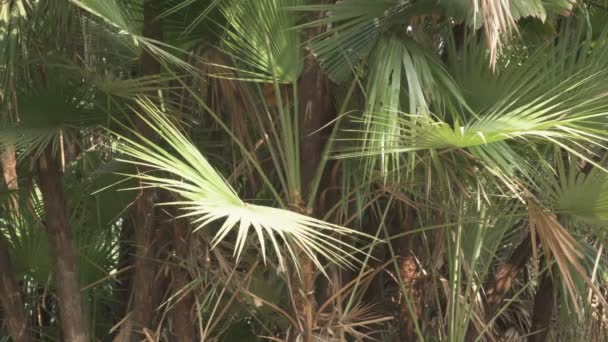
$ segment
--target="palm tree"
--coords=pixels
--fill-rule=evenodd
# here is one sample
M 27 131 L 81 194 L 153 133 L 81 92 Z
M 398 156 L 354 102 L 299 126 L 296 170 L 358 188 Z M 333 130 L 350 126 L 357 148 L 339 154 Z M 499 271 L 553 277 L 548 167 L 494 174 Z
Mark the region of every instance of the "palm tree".
M 1 196 L 0 288 L 7 327 L 14 340 L 53 339 L 81 341 L 89 339 L 234 341 L 238 340 L 317 341 L 514 340 L 530 334 L 530 341 L 602 338 L 605 283 L 603 241 L 606 212 L 606 47 L 605 8 L 596 1 L 550 0 L 411 1 L 393 0 L 371 1 L 232 0 L 214 1 L 16 0 L 1 4 L 2 36 L 0 148 L 7 194 Z M 573 311 L 579 319 L 566 320 Z

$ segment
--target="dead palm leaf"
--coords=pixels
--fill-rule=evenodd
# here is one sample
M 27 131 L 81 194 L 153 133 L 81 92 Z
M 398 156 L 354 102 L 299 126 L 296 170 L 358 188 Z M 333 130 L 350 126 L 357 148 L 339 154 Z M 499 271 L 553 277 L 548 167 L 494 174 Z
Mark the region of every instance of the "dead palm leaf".
M 557 216 L 540 205 L 538 201 L 533 197 L 529 197 L 527 203 L 531 237 L 532 241 L 533 255 L 536 260 L 538 256 L 537 249 L 537 239 L 539 240 L 546 258 L 549 263 L 554 258 L 560 271 L 560 274 L 571 298 L 576 311 L 580 313 L 580 308 L 578 302 L 579 295 L 576 290 L 576 286 L 572 270 L 574 270 L 597 295 L 605 307 L 608 304 L 601 293 L 587 274 L 587 271 L 580 261 L 583 259 L 582 247 L 578 241 L 566 230 L 558 220 Z
M 517 30 L 515 21 L 511 13 L 508 0 L 469 0 L 472 1 L 475 14 L 481 12 L 483 19 L 484 30 L 486 35 L 486 41 L 488 46 L 490 57 L 489 59 L 491 67 L 494 68 L 496 64 L 497 55 L 502 45 L 501 39 L 501 35 L 510 33 L 515 30 Z

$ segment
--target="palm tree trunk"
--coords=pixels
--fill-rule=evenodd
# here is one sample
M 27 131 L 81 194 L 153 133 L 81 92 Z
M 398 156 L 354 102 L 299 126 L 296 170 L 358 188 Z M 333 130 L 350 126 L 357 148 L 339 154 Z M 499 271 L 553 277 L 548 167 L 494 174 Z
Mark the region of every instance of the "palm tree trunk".
M 118 258 L 118 268 L 119 272 L 117 276 L 117 284 L 114 289 L 116 293 L 117 305 L 113 307 L 115 313 L 113 316 L 114 320 L 114 324 L 118 324 L 122 318 L 122 315 L 129 311 L 129 303 L 130 293 L 132 286 L 133 279 L 133 274 L 125 269 L 134 266 L 135 245 L 134 244 L 134 223 L 132 217 L 128 217 L 122 224 L 119 237 Z
M 140 339 L 132 332 L 137 331 L 141 332 L 145 328 L 152 329 L 155 311 L 159 305 L 154 285 L 157 268 L 154 259 L 157 255 L 154 242 L 155 235 L 155 190 L 142 188 L 135 201 L 133 215 L 135 243 L 135 252 L 134 275 L 131 288 L 132 304 L 128 320 L 124 323 L 116 340 L 123 341 L 135 341 Z M 143 36 L 160 41 L 161 31 L 159 23 L 154 21 L 157 12 L 153 6 L 154 0 L 143 0 Z M 159 74 L 161 70 L 160 63 L 145 50 L 141 58 L 141 71 L 143 75 L 152 75 Z M 137 131 L 147 138 L 152 138 L 153 132 L 143 121 L 137 120 L 136 125 Z M 146 172 L 140 168 L 139 172 Z
M 530 235 L 528 234 L 527 236 L 513 252 L 509 260 L 502 264 L 488 288 L 487 292 L 487 311 L 490 318 L 500 306 L 502 300 L 505 295 L 511 288 L 514 280 L 520 271 L 524 268 L 532 253 L 532 244 Z
M 308 187 L 315 174 L 322 156 L 325 140 L 321 133 L 313 133 L 331 121 L 335 116 L 335 111 L 330 90 L 330 82 L 321 69 L 311 52 L 306 55 L 304 62 L 304 68 L 298 84 L 299 97 L 300 129 L 300 143 L 302 198 L 308 198 Z M 313 342 L 314 315 L 316 303 L 315 296 L 315 267 L 313 261 L 301 252 L 301 263 L 303 279 L 302 292 L 306 294 L 306 298 L 302 298 L 303 305 L 298 309 L 298 314 L 304 322 L 304 334 L 305 342 Z M 312 32 L 308 34 L 312 37 L 316 33 Z
M 534 301 L 531 331 L 527 342 L 543 342 L 547 340 L 547 338 L 554 309 L 554 288 L 553 279 L 549 271 L 545 271 L 542 276 L 541 282 L 537 290 Z
M 38 159 L 38 172 L 40 185 L 46 216 L 46 227 L 53 260 L 53 268 L 57 282 L 57 291 L 63 336 L 66 341 L 85 342 L 89 341 L 88 325 L 84 317 L 83 303 L 77 266 L 77 251 L 72 235 L 72 230 L 68 220 L 66 200 L 61 181 L 61 164 L 56 153 L 54 153 L 50 145 Z
M 301 251 L 299 256 L 301 264 L 302 278 L 301 285 L 299 294 L 297 294 L 296 302 L 297 306 L 296 310 L 300 320 L 303 324 L 303 331 L 302 331 L 305 342 L 313 342 L 314 337 L 313 332 L 315 324 L 314 320 L 315 310 L 317 306 L 315 295 L 315 269 L 314 264 L 308 255 Z
M 188 285 L 190 281 L 188 273 L 184 268 L 178 265 L 174 267 L 173 293 L 182 293 L 182 291 L 186 291 L 184 295 L 178 297 L 178 301 L 175 305 L 173 313 L 173 320 L 175 329 L 174 334 L 178 341 L 195 341 L 195 320 L 192 314 L 194 305 L 194 297 L 191 291 L 184 290 Z M 175 254 L 177 258 L 177 264 L 188 259 L 188 243 L 186 229 L 187 227 L 185 219 L 175 219 L 173 222 L 173 241 Z
M 0 233 L 0 302 L 7 316 L 8 326 L 8 331 L 12 338 L 16 342 L 27 342 L 32 340 L 28 318 L 25 312 L 23 299 L 15 278 L 13 271 L 7 244 L 2 233 Z M 0 163 L 2 167 L 4 182 L 9 190 L 14 190 L 18 189 L 18 185 L 16 167 L 16 158 L 14 146 L 5 146 L 0 158 Z M 19 208 L 18 204 L 17 197 L 13 196 L 11 200 L 11 210 L 18 212 Z
M 0 159 L 0 163 L 2 167 L 3 174 L 3 178 L 4 182 L 9 190 L 13 190 L 18 189 L 18 181 L 16 169 L 16 158 L 15 149 L 13 145 L 4 146 L 4 149 L 1 154 Z M 14 195 L 12 201 L 12 205 L 14 210 L 19 210 L 17 199 Z
M 310 257 L 303 250 L 299 250 L 298 256 L 301 270 L 301 278 L 297 272 L 293 272 L 291 276 L 293 286 L 296 287 L 300 284 L 299 291 L 296 291 L 295 300 L 295 308 L 298 319 L 302 326 L 302 333 L 305 342 L 313 342 L 314 319 L 316 306 L 315 287 L 315 268 L 314 263 Z M 299 194 L 295 194 L 292 199 L 291 210 L 306 215 L 311 215 L 310 211 L 305 208 Z
M 25 313 L 22 296 L 15 280 L 8 251 L 8 247 L 3 235 L 0 232 L 0 302 L 7 316 L 8 326 L 8 331 L 14 342 L 27 342 L 32 341 L 30 334 L 29 322 Z

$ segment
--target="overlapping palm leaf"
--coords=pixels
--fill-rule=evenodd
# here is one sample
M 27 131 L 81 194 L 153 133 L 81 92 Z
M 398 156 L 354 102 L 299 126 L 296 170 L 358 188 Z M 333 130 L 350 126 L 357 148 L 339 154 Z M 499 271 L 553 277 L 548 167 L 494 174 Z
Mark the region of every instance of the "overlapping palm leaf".
M 564 38 L 564 42 L 552 49 L 542 46 L 531 52 L 527 60 L 510 64 L 505 60 L 505 66 L 494 74 L 489 71 L 479 71 L 479 62 L 488 57 L 481 54 L 476 56 L 465 54 L 461 61 L 453 61 L 449 69 L 462 89 L 462 93 L 471 110 L 464 109 L 458 112 L 440 109 L 441 115 L 422 118 L 416 115 L 402 113 L 389 120 L 381 113 L 369 113 L 364 122 L 373 122 L 378 129 L 361 133 L 368 135 L 362 142 L 365 147 L 358 151 L 354 148 L 343 150 L 347 156 L 358 155 L 379 155 L 391 152 L 408 152 L 441 149 L 482 149 L 486 155 L 495 155 L 508 152 L 505 145 L 496 143 L 517 141 L 524 143 L 555 144 L 585 159 L 590 159 L 580 153 L 582 146 L 604 149 L 608 99 L 604 80 L 607 74 L 603 67 L 607 48 L 602 46 L 593 48 L 587 43 L 581 43 Z M 378 136 L 388 136 L 393 144 L 380 146 Z M 513 153 L 500 156 L 502 160 L 509 160 Z M 392 135 L 385 134 L 389 128 L 393 131 Z M 468 75 L 475 78 L 473 83 Z M 485 94 L 479 99 L 478 93 Z
M 300 26 L 305 28 L 326 25 L 331 28 L 314 39 L 312 46 L 321 63 L 331 78 L 339 82 L 343 81 L 350 77 L 355 67 L 372 53 L 383 33 L 395 27 L 411 25 L 412 30 L 418 29 L 412 20 L 416 18 L 432 17 L 439 14 L 447 16 L 456 22 L 463 22 L 476 29 L 484 27 L 486 38 L 491 54 L 489 61 L 494 65 L 504 34 L 516 29 L 515 21 L 522 18 L 535 17 L 544 21 L 548 14 L 559 13 L 564 14 L 572 9 L 573 1 L 565 0 L 542 1 L 538 0 L 529 1 L 525 0 L 510 1 L 500 0 L 479 0 L 423 1 L 383 0 L 379 1 L 347 0 L 331 4 L 298 6 L 293 9 L 301 11 L 312 11 L 328 13 L 315 20 Z
M 116 41 L 127 46 L 136 53 L 145 51 L 166 64 L 175 66 L 188 71 L 193 72 L 197 71 L 186 60 L 187 53 L 180 48 L 171 44 L 144 36 L 142 24 L 144 14 L 142 2 L 135 0 L 124 1 L 110 0 L 98 1 L 100 0 L 70 0 L 71 3 L 87 12 L 94 18 L 100 19 L 115 32 Z M 166 7 L 172 4 L 158 2 L 153 5 L 158 13 L 154 14 L 161 14 Z
M 300 33 L 295 29 L 297 17 L 287 11 L 289 7 L 300 5 L 301 0 L 264 0 L 255 2 L 244 0 L 221 1 L 220 8 L 227 20 L 226 36 L 223 40 L 227 52 L 237 60 L 246 65 L 251 73 L 250 78 L 268 81 L 272 82 L 275 77 L 279 82 L 290 83 L 297 80 L 301 71 L 303 64 Z
M 358 234 L 351 230 L 300 214 L 282 209 L 245 203 L 238 196 L 234 190 L 193 144 L 189 141 L 158 107 L 146 100 L 137 101 L 146 114 L 139 116 L 162 137 L 167 148 L 146 139 L 135 132 L 136 140 L 119 135 L 120 151 L 134 159 L 122 159 L 122 161 L 144 167 L 151 168 L 152 172 L 133 174 L 147 186 L 161 188 L 177 194 L 180 199 L 167 204 L 176 206 L 184 211 L 184 217 L 190 217 L 197 230 L 203 228 L 215 221 L 223 221 L 212 242 L 215 246 L 234 232 L 236 239 L 234 253 L 238 258 L 251 240 L 250 234 L 252 230 L 259 242 L 264 260 L 267 256 L 267 244 L 271 245 L 280 263 L 284 267 L 284 246 L 289 256 L 295 260 L 297 250 L 303 251 L 322 269 L 319 256 L 343 265 L 352 265 L 354 261 L 352 254 L 357 249 L 335 238 L 331 234 L 346 235 Z
M 52 146 L 54 151 L 59 151 L 62 144 L 79 143 L 79 137 L 91 130 L 109 123 L 111 116 L 108 111 L 111 106 L 113 116 L 118 116 L 120 108 L 131 99 L 147 91 L 158 89 L 161 76 L 155 76 L 139 78 L 121 79 L 109 71 L 102 75 L 95 74 L 86 68 L 72 64 L 61 59 L 48 61 L 44 67 L 48 75 L 35 77 L 34 86 L 21 86 L 18 90 L 19 123 L 7 121 L 0 125 L 0 147 L 13 145 L 22 150 L 20 157 L 32 155 L 37 156 L 48 146 Z
M 523 46 L 525 53 L 519 52 L 518 57 L 505 51 L 494 71 L 481 69 L 478 65 L 487 65 L 488 53 L 475 41 L 477 54 L 469 54 L 467 46 L 462 54 L 454 52 L 449 67 L 466 100 L 466 104 L 461 111 L 432 106 L 440 115 L 395 112 L 394 116 L 370 112 L 367 118 L 359 119 L 362 129 L 350 131 L 358 137 L 351 140 L 364 146 L 362 150 L 355 147 L 340 149 L 338 157 L 380 158 L 389 153 L 401 154 L 407 161 L 429 159 L 433 161 L 430 172 L 463 175 L 463 190 L 470 186 L 463 174 L 480 171 L 452 172 L 451 156 L 470 158 L 483 167 L 484 174 L 494 176 L 500 182 L 480 184 L 486 190 L 501 192 L 501 183 L 508 186 L 507 197 L 517 197 L 526 204 L 532 235 L 539 237 L 545 254 L 555 258 L 567 289 L 573 301 L 577 298 L 575 279 L 583 279 L 590 288 L 597 290 L 587 274 L 580 245 L 556 215 L 563 213 L 586 219 L 601 219 L 605 204 L 601 195 L 604 182 L 605 167 L 593 155 L 606 154 L 608 103 L 606 77 L 606 46 L 580 40 L 580 26 L 563 30 L 558 45 Z M 541 192 L 545 188 L 539 186 L 548 177 L 552 176 L 551 161 L 553 157 L 546 152 L 561 149 L 594 166 L 596 175 L 565 178 L 554 189 L 550 200 L 540 201 L 528 195 Z M 582 208 L 584 194 L 590 197 L 590 209 Z M 451 185 L 441 191 L 452 191 Z M 589 182 L 587 186 L 583 186 L 583 179 Z M 365 126 L 370 121 L 373 125 Z
M 47 146 L 52 145 L 55 151 L 59 150 L 61 139 L 71 140 L 78 132 L 80 127 L 84 127 L 93 122 L 105 122 L 103 113 L 90 106 L 92 97 L 92 88 L 89 84 L 78 78 L 78 74 L 72 73 L 69 68 L 59 67 L 47 69 L 54 74 L 43 81 L 39 81 L 32 87 L 23 87 L 19 92 L 19 108 L 20 122 L 16 124 L 8 124 L 0 126 L 0 145 L 14 145 L 27 151 L 23 155 L 33 154 L 35 156 L 39 155 Z
M 423 118 L 428 116 L 429 109 L 433 106 L 457 108 L 464 102 L 454 82 L 438 60 L 424 52 L 424 49 L 411 39 L 406 37 L 392 36 L 381 38 L 370 56 L 366 88 L 366 96 L 365 111 L 363 116 L 352 121 L 362 130 L 356 133 L 360 140 L 352 145 L 352 150 L 363 154 L 370 150 L 379 151 L 381 170 L 394 170 L 399 168 L 399 160 L 395 155 L 401 134 L 403 116 L 400 112 L 406 108 L 413 114 L 410 119 L 415 122 L 417 117 Z M 369 166 L 377 164 L 370 160 Z
M 22 48 L 23 38 L 29 30 L 27 26 L 30 12 L 33 5 L 32 0 L 19 0 L 15 1 L 3 1 L 0 5 L 0 65 L 2 69 L 0 72 L 1 79 L 0 81 L 3 87 L 10 85 L 15 77 L 15 70 L 19 67 L 18 62 L 26 56 L 22 55 L 23 50 Z
M 306 5 L 292 8 L 298 11 L 324 12 L 330 14 L 299 26 L 305 28 L 327 25 L 331 25 L 331 29 L 314 38 L 312 46 L 321 63 L 330 77 L 339 82 L 346 80 L 351 76 L 354 68 L 374 50 L 383 30 L 394 21 L 403 19 L 411 5 L 411 1 L 384 0 L 380 1 L 352 0 L 346 0 L 334 4 L 318 5 Z
M 543 202 L 559 215 L 566 215 L 586 223 L 593 224 L 599 224 L 608 221 L 608 173 L 595 167 L 586 172 L 581 172 L 577 165 L 575 156 L 569 155 L 569 162 L 566 166 L 561 160 L 557 162 L 556 175 L 543 182 Z

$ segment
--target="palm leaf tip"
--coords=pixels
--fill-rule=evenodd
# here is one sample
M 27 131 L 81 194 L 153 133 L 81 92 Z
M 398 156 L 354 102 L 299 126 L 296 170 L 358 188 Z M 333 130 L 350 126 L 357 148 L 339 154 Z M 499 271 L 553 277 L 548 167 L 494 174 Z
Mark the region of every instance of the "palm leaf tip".
M 138 104 L 145 114 L 139 114 L 141 119 L 149 125 L 162 139 L 163 147 L 132 130 L 133 138 L 115 134 L 120 142 L 118 150 L 128 157 L 121 161 L 142 167 L 146 170 L 131 175 L 140 180 L 140 186 L 158 188 L 174 193 L 180 200 L 163 204 L 176 206 L 185 212 L 182 216 L 189 218 L 196 230 L 207 227 L 213 222 L 221 222 L 213 240 L 213 247 L 229 237 L 235 237 L 235 255 L 238 259 L 250 243 L 250 232 L 253 231 L 258 240 L 264 261 L 266 262 L 269 245 L 276 254 L 280 266 L 285 267 L 284 254 L 289 254 L 297 266 L 294 250 L 299 250 L 308 255 L 319 268 L 323 270 L 319 256 L 342 266 L 351 267 L 357 263 L 354 254 L 360 250 L 339 239 L 340 236 L 362 236 L 359 232 L 287 210 L 246 203 L 239 198 L 236 192 L 222 176 L 181 132 L 179 128 L 154 104 L 148 100 L 139 99 Z

